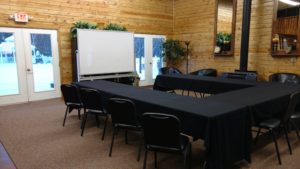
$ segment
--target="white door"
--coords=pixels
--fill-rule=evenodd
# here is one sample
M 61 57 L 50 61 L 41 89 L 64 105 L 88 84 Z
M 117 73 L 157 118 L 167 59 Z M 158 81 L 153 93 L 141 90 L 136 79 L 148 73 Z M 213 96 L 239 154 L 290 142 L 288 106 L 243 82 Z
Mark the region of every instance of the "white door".
M 12 28 L 0 28 L 0 105 L 4 105 L 39 100 L 60 97 L 60 91 L 59 87 L 60 85 L 59 60 L 57 38 L 57 32 L 53 30 L 26 29 Z
M 136 70 L 140 78 L 140 86 L 146 86 L 153 85 L 156 77 L 158 75 L 160 68 L 164 67 L 165 63 L 163 57 L 163 48 L 162 46 L 164 42 L 166 37 L 161 35 L 155 35 L 139 34 L 135 34 L 135 38 L 134 42 L 135 46 Z

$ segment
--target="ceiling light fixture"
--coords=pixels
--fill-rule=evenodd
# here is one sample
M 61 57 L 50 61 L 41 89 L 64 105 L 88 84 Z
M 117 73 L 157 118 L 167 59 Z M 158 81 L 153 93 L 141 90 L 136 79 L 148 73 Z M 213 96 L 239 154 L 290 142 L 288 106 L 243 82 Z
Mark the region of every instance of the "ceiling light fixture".
M 300 2 L 296 2 L 292 0 L 279 0 L 279 1 L 293 6 L 297 6 L 300 5 Z

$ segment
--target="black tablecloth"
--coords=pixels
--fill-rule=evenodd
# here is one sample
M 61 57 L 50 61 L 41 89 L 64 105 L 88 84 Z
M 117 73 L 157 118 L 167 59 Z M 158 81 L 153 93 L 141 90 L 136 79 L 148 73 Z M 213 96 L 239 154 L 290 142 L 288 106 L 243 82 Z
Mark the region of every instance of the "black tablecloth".
M 104 95 L 104 105 L 108 97 L 122 97 L 130 99 L 136 103 L 138 112 L 142 114 L 145 112 L 159 112 L 172 114 L 181 119 L 183 130 L 184 133 L 197 138 L 201 138 L 205 140 L 207 168 L 214 169 L 226 169 L 233 165 L 234 162 L 244 159 L 250 161 L 251 143 L 251 126 L 252 112 L 250 107 L 254 107 L 260 110 L 271 107 L 273 110 L 268 114 L 262 114 L 258 111 L 253 115 L 257 119 L 263 119 L 274 115 L 274 108 L 278 112 L 284 109 L 288 100 L 290 93 L 300 89 L 298 85 L 284 85 L 256 82 L 252 82 L 230 79 L 220 79 L 212 77 L 199 77 L 191 75 L 180 75 L 174 76 L 165 75 L 157 77 L 155 84 L 159 87 L 173 89 L 182 89 L 217 94 L 203 99 L 199 99 L 191 97 L 178 95 L 159 91 L 155 91 L 101 80 L 81 82 L 76 84 L 80 87 L 94 88 L 98 90 Z
M 222 79 L 214 77 L 210 77 L 191 75 L 160 75 L 156 77 L 155 83 L 153 88 L 158 90 L 162 89 L 162 90 L 166 89 L 173 90 L 177 89 L 194 91 L 199 92 L 214 94 L 222 93 L 234 90 L 242 89 L 250 87 L 255 85 L 255 83 L 248 82 L 248 83 L 240 80 L 230 79 Z
M 264 82 L 250 81 L 234 79 L 224 79 L 213 77 L 204 77 L 192 75 L 161 75 L 157 76 L 154 88 L 158 88 L 162 87 L 176 89 L 188 90 L 208 93 L 213 94 L 217 94 L 210 97 L 203 98 L 213 102 L 217 101 L 225 103 L 235 104 L 247 106 L 252 108 L 252 114 L 256 123 L 274 116 L 277 117 L 284 112 L 287 106 L 289 99 L 290 94 L 296 91 L 300 91 L 300 85 L 294 84 L 283 84 L 271 82 Z
M 106 81 L 99 80 L 97 81 L 89 81 L 76 83 L 79 87 L 92 88 L 99 90 L 104 95 L 104 101 L 111 97 L 122 97 L 130 99 L 136 103 L 138 112 L 141 114 L 145 112 L 159 112 L 172 114 L 177 116 L 181 120 L 184 133 L 194 137 L 204 139 L 206 148 L 206 155 L 209 168 L 216 168 L 220 169 L 233 164 L 236 160 L 246 159 L 250 160 L 250 146 L 249 142 L 250 134 L 250 123 L 249 121 L 250 115 L 247 107 L 234 104 L 230 104 L 217 101 L 213 102 L 204 99 L 200 99 L 168 93 L 135 87 Z

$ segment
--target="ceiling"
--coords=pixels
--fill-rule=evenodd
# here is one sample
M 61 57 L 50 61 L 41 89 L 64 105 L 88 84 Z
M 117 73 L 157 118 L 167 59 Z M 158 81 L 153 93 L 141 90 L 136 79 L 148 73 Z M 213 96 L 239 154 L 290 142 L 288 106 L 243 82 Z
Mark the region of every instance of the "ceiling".
M 280 1 L 278 1 L 278 10 L 280 10 L 289 8 L 296 7 L 294 6 L 284 3 Z M 296 2 L 300 2 L 300 0 L 292 0 Z

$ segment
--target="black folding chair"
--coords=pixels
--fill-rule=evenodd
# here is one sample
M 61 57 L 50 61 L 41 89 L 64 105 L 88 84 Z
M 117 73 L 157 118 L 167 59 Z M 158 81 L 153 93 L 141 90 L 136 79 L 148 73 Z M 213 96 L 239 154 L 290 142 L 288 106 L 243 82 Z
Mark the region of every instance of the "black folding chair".
M 277 129 L 283 129 L 285 135 L 289 150 L 290 154 L 292 154 L 292 152 L 289 140 L 287 128 L 290 123 L 290 119 L 292 114 L 295 112 L 296 108 L 297 105 L 300 98 L 300 92 L 296 92 L 296 93 L 291 94 L 290 99 L 288 106 L 286 110 L 282 115 L 282 118 L 273 118 L 260 122 L 258 125 L 259 128 L 257 134 L 255 138 L 255 143 L 260 133 L 262 128 L 265 129 L 269 130 L 268 131 L 272 136 L 275 146 L 278 160 L 280 165 L 281 165 L 281 160 L 277 142 L 274 130 Z
M 80 112 L 81 108 L 83 108 L 79 93 L 77 86 L 69 84 L 62 84 L 61 86 L 61 90 L 63 95 L 64 101 L 67 107 L 65 113 L 64 119 L 63 122 L 63 126 L 65 126 L 65 123 L 68 112 L 71 113 L 72 110 L 77 109 L 78 111 L 78 117 L 80 120 Z
M 179 69 L 172 67 L 162 67 L 161 69 L 160 67 L 159 74 L 164 75 L 170 75 L 183 74 Z M 165 91 L 171 93 L 176 93 L 175 90 L 162 87 L 160 87 L 155 84 L 154 83 L 153 89 L 156 90 Z M 184 94 L 184 90 L 182 90 L 182 95 Z M 189 94 L 189 91 L 188 92 Z
M 98 128 L 99 126 L 99 121 L 98 116 L 103 116 L 105 117 L 104 130 L 103 128 L 102 140 L 104 140 L 105 133 L 107 124 L 108 116 L 108 115 L 104 110 L 102 102 L 102 97 L 99 91 L 92 89 L 81 89 L 80 92 L 84 110 L 84 116 L 82 120 L 82 125 L 81 130 L 82 128 L 81 135 L 82 137 L 83 135 L 88 115 L 91 114 L 95 115 L 97 124 Z
M 130 100 L 118 98 L 110 98 L 107 105 L 107 110 L 110 115 L 111 113 L 111 117 L 113 126 L 113 132 L 112 139 L 110 147 L 109 156 L 111 156 L 114 142 L 115 135 L 116 135 L 118 130 L 120 129 L 124 129 L 125 131 L 125 143 L 128 144 L 127 130 L 142 131 L 142 128 L 140 124 L 139 119 L 136 113 L 136 108 L 134 103 Z M 139 146 L 138 151 L 137 161 L 139 161 L 140 157 L 141 148 L 142 142 L 142 138 Z
M 145 148 L 145 152 L 143 168 L 144 169 L 146 168 L 147 157 L 148 151 L 153 151 L 154 153 L 155 164 L 155 168 L 157 168 L 157 152 L 169 153 L 180 154 L 184 154 L 184 162 L 187 167 L 191 169 L 191 144 L 187 136 L 181 134 L 181 123 L 179 119 L 175 116 L 166 114 L 158 113 L 145 113 L 142 117 L 142 124 L 144 131 Z
M 201 76 L 205 76 L 216 77 L 217 75 L 217 71 L 216 69 L 208 68 L 206 69 L 202 69 L 189 73 L 191 75 Z M 205 97 L 205 93 L 203 92 L 198 92 L 200 93 L 200 97 L 203 98 Z M 194 91 L 195 96 L 198 97 L 197 94 L 198 93 Z
M 300 76 L 298 74 L 290 73 L 275 73 L 269 76 L 269 81 L 273 82 L 284 83 L 291 83 L 300 84 Z

